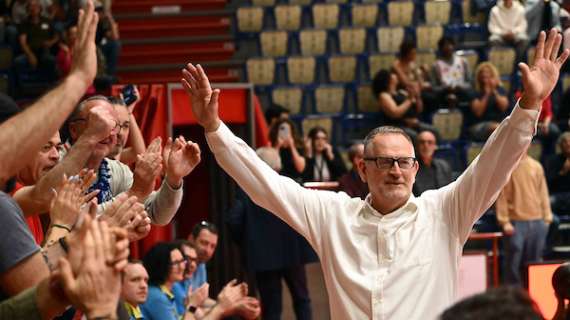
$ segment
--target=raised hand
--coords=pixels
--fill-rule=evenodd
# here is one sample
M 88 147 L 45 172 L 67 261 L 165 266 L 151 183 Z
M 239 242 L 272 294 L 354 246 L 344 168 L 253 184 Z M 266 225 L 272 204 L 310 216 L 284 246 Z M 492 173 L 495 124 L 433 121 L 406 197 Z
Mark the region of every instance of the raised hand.
M 180 136 L 173 142 L 171 138 L 169 138 L 163 152 L 163 158 L 167 181 L 171 187 L 178 188 L 181 186 L 183 178 L 189 174 L 199 163 L 201 159 L 201 153 L 198 144 L 191 141 L 186 141 L 184 137 Z
M 100 220 L 105 221 L 112 227 L 124 228 L 127 232 L 129 241 L 133 241 L 138 240 L 146 236 L 150 230 L 150 220 L 142 204 L 138 202 L 137 198 L 133 196 L 129 197 L 124 193 L 116 197 L 113 202 L 108 206 L 100 217 Z
M 147 149 L 142 155 L 138 155 L 134 171 L 133 184 L 129 192 L 132 195 L 137 196 L 140 201 L 143 201 L 154 189 L 156 178 L 161 174 L 163 167 L 163 161 L 161 153 L 161 138 L 157 136 L 151 143 Z
M 187 306 L 189 306 L 200 307 L 208 297 L 209 288 L 209 284 L 205 282 L 202 286 L 193 291 L 192 292 L 190 287 L 187 297 L 188 301 Z
M 51 224 L 63 227 L 67 227 L 69 230 L 73 228 L 81 211 L 81 206 L 85 203 L 88 198 L 97 195 L 93 192 L 85 196 L 84 192 L 95 179 L 95 175 L 93 171 L 82 170 L 79 177 L 67 178 L 65 174 L 57 189 L 53 189 L 54 195 L 50 208 L 50 214 Z
M 218 295 L 217 300 L 217 305 L 221 308 L 221 312 L 226 316 L 232 314 L 238 307 L 239 301 L 246 296 L 247 292 L 244 293 L 243 286 L 237 283 L 237 280 L 234 279 L 227 284 Z
M 110 136 L 115 136 L 118 132 L 117 120 L 118 116 L 116 111 L 111 105 L 100 105 L 90 108 L 87 119 L 87 127 L 79 139 L 91 139 L 97 143 L 108 138 Z M 112 142 L 116 144 L 116 141 Z
M 218 89 L 212 90 L 210 83 L 201 65 L 197 65 L 197 67 L 189 63 L 182 71 L 183 78 L 181 81 L 184 88 L 191 98 L 192 110 L 199 124 L 208 132 L 217 130 L 221 122 L 218 112 L 218 101 L 220 90 Z
M 534 61 L 530 67 L 524 63 L 519 63 L 519 68 L 522 73 L 522 81 L 524 90 L 520 102 L 520 107 L 528 109 L 539 109 L 544 99 L 549 96 L 554 87 L 558 81 L 560 69 L 570 54 L 569 50 L 565 49 L 559 57 L 558 52 L 560 48 L 562 37 L 555 29 L 551 29 L 547 38 L 544 31 L 540 32 L 538 39 Z
M 97 69 L 97 63 L 95 37 L 98 20 L 98 16 L 95 12 L 93 2 L 92 0 L 88 0 L 87 3 L 86 8 L 79 11 L 77 37 L 73 46 L 73 53 L 71 69 L 69 75 L 75 77 L 78 81 L 82 81 L 86 87 L 92 83 L 96 75 Z

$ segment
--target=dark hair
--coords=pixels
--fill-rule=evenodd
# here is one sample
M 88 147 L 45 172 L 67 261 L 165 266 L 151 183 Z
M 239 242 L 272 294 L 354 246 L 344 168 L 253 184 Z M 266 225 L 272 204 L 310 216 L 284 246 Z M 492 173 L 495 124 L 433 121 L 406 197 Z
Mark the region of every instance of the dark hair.
M 427 129 L 421 129 L 417 132 L 416 139 L 421 134 L 425 132 L 428 132 L 435 136 L 436 144 L 439 140 L 439 137 L 437 132 L 433 130 Z
M 357 143 L 354 143 L 349 147 L 348 152 L 348 156 L 351 163 L 356 156 L 358 152 L 358 146 L 363 145 L 362 141 Z
M 173 241 L 173 242 L 182 253 L 184 256 L 183 247 L 185 246 L 191 248 L 195 250 L 195 248 L 193 244 L 189 241 L 185 239 L 177 239 Z
M 282 106 L 277 104 L 273 104 L 271 107 L 267 108 L 264 115 L 268 124 L 271 124 L 272 120 L 281 116 L 281 114 L 286 113 L 290 113 L 290 111 Z
M 171 242 L 161 242 L 153 246 L 146 254 L 143 259 L 143 264 L 149 275 L 149 285 L 159 286 L 165 283 L 170 272 L 171 264 L 171 252 L 174 250 L 178 250 L 177 246 Z
M 557 268 L 554 273 L 552 277 L 552 284 L 555 291 L 557 295 L 566 299 L 570 298 L 570 263 L 564 263 Z
M 372 90 L 375 98 L 378 98 L 378 95 L 383 92 L 387 92 L 389 87 L 390 79 L 392 72 L 393 71 L 387 70 L 381 70 L 373 77 Z
M 486 292 L 469 297 L 457 303 L 444 311 L 439 320 L 460 320 L 483 319 L 520 320 L 541 320 L 543 319 L 538 308 L 534 302 L 526 292 L 519 288 L 511 287 L 492 288 Z
M 400 46 L 399 51 L 398 57 L 401 58 L 403 58 L 407 56 L 415 49 L 416 49 L 416 45 L 414 41 L 408 39 L 403 41 Z
M 218 229 L 215 224 L 212 223 L 204 220 L 194 225 L 194 226 L 191 233 L 195 241 L 199 235 L 201 231 L 205 229 L 209 231 L 209 232 L 217 235 L 218 233 Z
M 400 135 L 404 136 L 413 146 L 413 141 L 411 137 L 402 129 L 397 127 L 391 126 L 380 126 L 370 131 L 365 138 L 363 142 L 364 146 L 364 151 L 366 154 L 366 151 L 374 138 L 378 135 L 384 135 L 391 134 Z
M 324 127 L 320 126 L 317 125 L 310 129 L 308 133 L 308 137 L 313 140 L 313 138 L 314 140 L 319 132 L 320 132 L 324 133 L 327 137 L 329 136 L 328 133 Z
M 443 49 L 444 45 L 448 43 L 454 45 L 455 47 L 456 43 L 455 41 L 452 37 L 443 35 L 438 42 L 438 49 L 440 52 L 441 55 L 441 50 Z
M 295 125 L 290 119 L 280 119 L 272 125 L 269 129 L 269 139 L 272 146 L 276 146 L 279 134 L 279 127 L 284 123 L 290 124 L 289 125 L 291 129 L 291 135 L 293 138 L 298 149 L 302 147 L 302 144 L 298 135 L 296 126 Z

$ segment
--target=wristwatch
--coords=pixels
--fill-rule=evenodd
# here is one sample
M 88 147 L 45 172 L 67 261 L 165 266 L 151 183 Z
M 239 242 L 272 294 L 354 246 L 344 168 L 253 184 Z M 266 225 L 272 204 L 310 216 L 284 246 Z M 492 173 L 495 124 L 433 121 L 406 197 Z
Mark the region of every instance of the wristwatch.
M 188 308 L 188 312 L 192 314 L 193 314 L 197 311 L 197 307 L 195 306 L 190 305 Z

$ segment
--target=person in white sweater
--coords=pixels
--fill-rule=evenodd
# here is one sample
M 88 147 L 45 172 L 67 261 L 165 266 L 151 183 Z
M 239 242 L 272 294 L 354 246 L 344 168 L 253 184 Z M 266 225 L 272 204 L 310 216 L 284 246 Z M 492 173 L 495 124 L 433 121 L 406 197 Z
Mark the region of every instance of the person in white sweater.
M 518 0 L 499 0 L 495 6 L 491 10 L 489 18 L 488 27 L 490 35 L 489 41 L 492 46 L 502 46 L 507 45 L 515 47 L 517 54 L 517 61 L 520 61 L 527 47 L 528 43 L 527 22 L 523 5 Z

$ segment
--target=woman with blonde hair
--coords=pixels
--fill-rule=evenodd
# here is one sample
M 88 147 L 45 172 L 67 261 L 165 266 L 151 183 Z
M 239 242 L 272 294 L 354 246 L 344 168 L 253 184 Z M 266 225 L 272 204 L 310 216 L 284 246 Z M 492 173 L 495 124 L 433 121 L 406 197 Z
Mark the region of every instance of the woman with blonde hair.
M 475 73 L 475 83 L 476 95 L 470 105 L 470 113 L 466 118 L 471 138 L 478 141 L 485 141 L 496 128 L 502 120 L 506 117 L 509 106 L 509 101 L 505 91 L 500 84 L 499 74 L 497 68 L 489 62 L 482 62 L 477 67 Z

